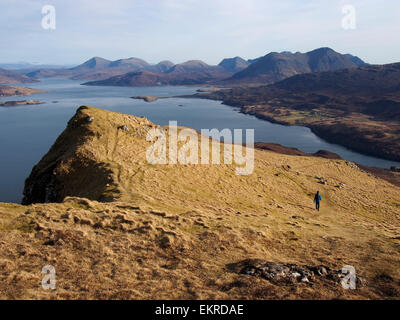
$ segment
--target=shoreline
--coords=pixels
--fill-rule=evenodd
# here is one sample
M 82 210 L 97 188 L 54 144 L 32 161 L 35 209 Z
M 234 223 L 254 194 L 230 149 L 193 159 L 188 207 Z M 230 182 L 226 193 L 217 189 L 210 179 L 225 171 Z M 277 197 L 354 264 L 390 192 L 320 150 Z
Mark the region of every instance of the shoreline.
M 348 139 L 338 140 L 332 137 L 332 136 L 328 134 L 328 131 L 324 131 L 324 125 L 300 124 L 292 124 L 288 122 L 277 120 L 275 118 L 268 116 L 255 113 L 246 112 L 242 109 L 247 106 L 242 106 L 244 107 L 239 107 L 241 113 L 248 115 L 252 115 L 261 120 L 267 121 L 275 124 L 279 124 L 285 126 L 300 126 L 305 127 L 310 129 L 313 134 L 329 143 L 336 144 L 341 146 L 353 152 L 356 152 L 366 156 L 373 157 L 379 159 L 396 162 L 400 162 L 400 158 L 395 157 L 390 155 L 382 157 L 381 151 L 372 152 L 370 151 L 365 151 L 365 149 L 361 147 L 360 148 L 356 147 L 351 143 L 347 143 Z M 235 105 L 230 107 L 236 107 Z M 224 103 L 225 105 L 229 105 Z
M 219 99 L 213 96 L 209 97 L 207 93 L 203 93 L 201 94 L 197 93 L 192 95 L 176 96 L 174 98 L 193 98 L 210 100 L 219 101 L 224 105 L 234 108 L 239 108 L 238 112 L 247 115 L 255 116 L 258 119 L 285 126 L 298 126 L 305 127 L 311 130 L 311 132 L 321 139 L 329 143 L 336 144 L 349 150 L 350 151 L 358 153 L 362 155 L 371 157 L 383 160 L 395 162 L 400 162 L 400 158 L 393 155 L 382 153 L 382 150 L 377 150 L 376 152 L 366 151 L 366 149 L 362 147 L 358 147 L 351 143 L 347 142 L 347 139 L 336 139 L 329 135 L 327 130 L 324 133 L 324 125 L 309 124 L 305 123 L 293 124 L 289 122 L 277 119 L 271 116 L 266 115 L 255 112 L 245 111 L 249 106 L 244 105 L 239 103 L 229 103 L 223 99 Z

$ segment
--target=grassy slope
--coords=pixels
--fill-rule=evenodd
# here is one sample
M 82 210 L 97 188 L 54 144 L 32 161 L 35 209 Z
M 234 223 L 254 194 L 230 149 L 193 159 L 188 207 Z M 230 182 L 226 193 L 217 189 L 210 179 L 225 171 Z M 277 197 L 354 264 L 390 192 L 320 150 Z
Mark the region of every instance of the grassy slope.
M 39 164 L 37 170 L 42 170 L 55 159 L 62 160 L 55 171 L 69 195 L 93 199 L 68 198 L 62 203 L 24 206 L 0 203 L 0 298 L 208 298 L 377 298 L 399 296 L 400 262 L 400 189 L 382 180 L 375 178 L 344 161 L 282 155 L 255 149 L 255 172 L 249 176 L 236 176 L 233 165 L 148 165 L 144 155 L 150 143 L 145 141 L 146 128 L 154 125 L 141 118 L 89 108 L 80 110 L 65 132 L 70 143 L 67 154 L 56 146 Z M 317 281 L 312 287 L 306 284 L 279 287 L 265 280 L 229 272 L 227 264 L 253 258 L 292 263 L 328 266 L 339 269 L 348 264 L 355 266 L 358 274 L 367 279 L 368 286 L 355 291 L 345 291 L 339 285 Z M 40 288 L 41 269 L 46 264 L 53 264 L 57 271 L 57 291 L 50 292 Z M 322 210 L 318 213 L 313 210 L 312 195 L 318 189 L 323 195 Z M 93 171 L 90 164 L 102 162 L 104 170 Z M 87 178 L 99 188 L 93 193 L 87 187 Z M 82 124 L 86 116 L 94 116 L 93 123 Z M 315 176 L 325 177 L 327 185 L 319 184 Z M 128 132 L 116 129 L 122 125 L 130 127 Z M 114 202 L 104 203 L 93 201 L 105 198 Z M 344 183 L 344 188 L 335 188 L 340 183 Z

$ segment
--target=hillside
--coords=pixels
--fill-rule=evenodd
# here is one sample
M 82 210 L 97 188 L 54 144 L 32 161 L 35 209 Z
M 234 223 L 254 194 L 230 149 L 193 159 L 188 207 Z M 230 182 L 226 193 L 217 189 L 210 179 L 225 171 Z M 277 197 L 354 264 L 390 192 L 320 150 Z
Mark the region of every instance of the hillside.
M 247 68 L 234 74 L 231 78 L 224 80 L 225 83 L 240 84 L 247 84 L 256 83 L 266 85 L 300 74 L 315 72 L 330 71 L 349 68 L 356 68 L 365 64 L 362 60 L 351 55 L 343 55 L 329 48 L 321 48 L 305 53 L 292 53 L 288 52 L 280 53 L 272 52 L 263 57 L 258 59 Z
M 218 65 L 219 66 L 223 68 L 227 71 L 229 72 L 236 73 L 245 69 L 251 64 L 249 61 L 247 61 L 240 57 L 237 57 L 233 58 L 227 58 L 222 60 Z
M 13 71 L 2 69 L 0 67 L 0 85 L 3 84 L 23 83 L 29 83 L 36 82 L 38 81 L 27 76 Z
M 222 67 L 218 66 L 213 66 L 209 65 L 202 61 L 198 60 L 191 60 L 186 62 L 175 65 L 165 72 L 168 74 L 175 74 L 184 73 L 182 74 L 191 73 L 226 73 L 226 72 Z
M 400 188 L 366 173 L 347 161 L 313 157 L 284 155 L 256 149 L 254 174 L 237 177 L 234 164 L 218 165 L 149 165 L 144 157 L 151 143 L 145 140 L 148 129 L 158 127 L 146 119 L 81 106 L 50 150 L 34 168 L 26 182 L 24 202 L 30 205 L 0 204 L 0 298 L 51 299 L 317 299 L 393 298 L 400 297 L 399 245 L 400 229 Z M 355 266 L 359 278 L 357 290 L 343 290 L 338 273 L 345 264 Z M 45 291 L 40 288 L 42 266 L 51 264 L 56 268 L 57 289 Z M 317 189 L 323 194 L 322 211 L 313 210 L 312 196 Z M 267 270 L 283 270 L 279 277 L 276 273 L 266 274 Z M 58 203 L 38 204 L 46 200 Z
M 100 57 L 94 57 L 90 59 L 82 64 L 72 68 L 69 69 L 73 71 L 77 70 L 79 71 L 97 69 L 103 69 L 109 67 L 111 63 L 111 61 Z
M 343 145 L 351 149 L 367 154 L 400 162 L 400 63 L 384 65 L 371 65 L 348 69 L 299 75 L 286 79 L 272 85 L 249 88 L 238 88 L 194 95 L 198 97 L 222 100 L 229 105 L 240 106 L 244 113 L 254 114 L 258 117 L 283 124 L 308 126 L 318 135 L 329 141 Z
M 146 68 L 147 71 L 157 73 L 164 73 L 171 69 L 174 65 L 175 64 L 170 61 L 167 60 L 163 61 L 162 61 L 155 65 L 151 65 L 147 67 Z
M 30 88 L 22 87 L 1 86 L 0 84 L 0 97 L 11 96 L 27 96 L 37 93 L 45 92 L 42 90 L 34 89 Z
M 139 58 L 131 57 L 132 58 L 124 59 L 120 59 L 109 63 L 109 66 L 112 67 L 131 66 L 132 66 L 138 69 L 144 69 L 150 65 L 145 61 Z

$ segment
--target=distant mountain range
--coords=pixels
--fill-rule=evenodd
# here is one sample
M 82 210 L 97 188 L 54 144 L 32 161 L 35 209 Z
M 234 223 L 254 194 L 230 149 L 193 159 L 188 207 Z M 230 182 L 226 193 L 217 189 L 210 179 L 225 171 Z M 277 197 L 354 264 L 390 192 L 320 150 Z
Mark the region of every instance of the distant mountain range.
M 62 77 L 80 80 L 109 80 L 108 82 L 120 85 L 141 85 L 145 82 L 149 85 L 170 84 L 201 84 L 205 82 L 217 82 L 222 80 L 221 85 L 229 83 L 234 84 L 258 83 L 263 84 L 274 82 L 296 74 L 327 70 L 355 67 L 366 64 L 359 58 L 348 54 L 342 55 L 329 48 L 322 48 L 304 54 L 287 52 L 277 53 L 271 53 L 263 57 L 248 60 L 238 57 L 224 59 L 216 66 L 209 65 L 199 60 L 193 60 L 174 65 L 171 61 L 162 61 L 157 64 L 150 64 L 142 59 L 134 57 L 112 61 L 99 57 L 93 57 L 82 64 L 71 68 L 38 68 L 34 69 L 34 65 L 19 65 L 15 65 L 15 70 L 31 78 Z M 107 85 L 106 82 L 97 84 Z M 119 75 L 118 79 L 114 78 Z
M 117 75 L 119 75 L 134 71 L 138 71 L 145 70 L 151 72 L 161 73 L 166 71 L 174 65 L 171 61 L 163 61 L 155 65 L 151 65 L 142 59 L 136 58 L 118 59 L 120 60 L 112 61 L 99 57 L 93 57 L 82 64 L 72 68 L 64 69 L 49 69 L 43 68 L 25 73 L 28 76 L 34 78 L 59 77 L 69 78 L 77 80 L 94 80 L 105 79 Z
M 20 70 L 25 71 L 30 70 L 34 70 L 46 68 L 57 69 L 68 68 L 72 66 L 62 65 L 42 64 L 37 64 L 26 62 L 17 62 L 15 63 L 0 63 L 0 68 L 8 70 Z
M 180 64 L 174 65 L 162 73 L 152 72 L 144 70 L 136 71 L 120 75 L 114 76 L 104 80 L 94 81 L 83 83 L 86 85 L 101 85 L 124 86 L 146 86 L 169 85 L 190 85 L 207 83 L 212 81 L 221 80 L 231 76 L 231 73 L 227 71 L 221 66 L 212 66 L 198 60 L 193 60 Z
M 329 48 L 321 48 L 307 53 L 293 53 L 289 52 L 275 53 L 270 53 L 263 57 L 252 60 L 245 60 L 241 57 L 227 58 L 220 62 L 218 66 L 211 66 L 201 61 L 195 60 L 175 65 L 163 72 L 158 72 L 142 67 L 140 72 L 132 72 L 115 76 L 97 81 L 84 83 L 87 85 L 139 86 L 168 85 L 209 84 L 224 86 L 239 85 L 261 85 L 270 84 L 295 75 L 300 74 L 324 71 L 330 71 L 349 68 L 355 68 L 367 64 L 359 58 L 349 54 L 343 55 Z
M 183 63 L 175 64 L 170 61 L 162 61 L 156 64 L 150 64 L 142 59 L 134 57 L 113 61 L 98 57 L 93 57 L 80 65 L 70 68 L 44 68 L 15 70 L 14 77 L 8 80 L 3 75 L 3 83 L 14 82 L 18 78 L 21 82 L 39 78 L 54 77 L 68 78 L 78 80 L 87 80 L 86 85 L 146 86 L 169 85 L 198 85 L 209 84 L 219 86 L 234 86 L 263 85 L 273 83 L 292 76 L 300 74 L 359 67 L 367 64 L 358 57 L 348 54 L 341 54 L 329 48 L 321 48 L 305 53 L 293 53 L 288 51 L 279 53 L 274 52 L 255 59 L 246 60 L 240 57 L 228 58 L 224 59 L 217 65 L 211 65 L 199 60 L 191 60 Z M 15 73 L 19 73 L 19 77 Z

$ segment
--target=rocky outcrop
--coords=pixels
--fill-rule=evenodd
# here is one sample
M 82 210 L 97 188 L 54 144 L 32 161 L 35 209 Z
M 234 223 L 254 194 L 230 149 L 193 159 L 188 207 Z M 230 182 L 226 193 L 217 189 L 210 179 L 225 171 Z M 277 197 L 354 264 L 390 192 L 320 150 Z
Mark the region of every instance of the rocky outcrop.
M 279 262 L 272 262 L 254 259 L 251 259 L 228 265 L 229 268 L 238 273 L 263 278 L 277 285 L 295 285 L 299 283 L 303 283 L 311 285 L 317 281 L 330 281 L 334 283 L 340 283 L 345 277 L 347 273 L 346 273 L 341 270 L 334 270 L 327 266 L 320 265 L 318 266 L 301 266 L 294 264 L 290 264 Z M 357 276 L 355 283 L 356 287 L 360 288 L 366 285 L 365 280 Z
M 115 166 L 113 158 L 118 137 L 120 131 L 128 132 L 130 128 L 135 130 L 131 135 L 132 141 L 135 135 L 141 138 L 145 129 L 154 125 L 147 121 L 132 117 L 128 120 L 128 116 L 116 114 L 112 121 L 108 121 L 107 112 L 98 109 L 82 106 L 77 111 L 75 115 L 68 123 L 67 127 L 55 142 L 49 151 L 33 169 L 30 175 L 25 182 L 23 204 L 56 202 L 60 202 L 67 196 L 77 196 L 102 201 L 111 201 L 119 196 L 122 186 L 118 183 L 120 172 Z

